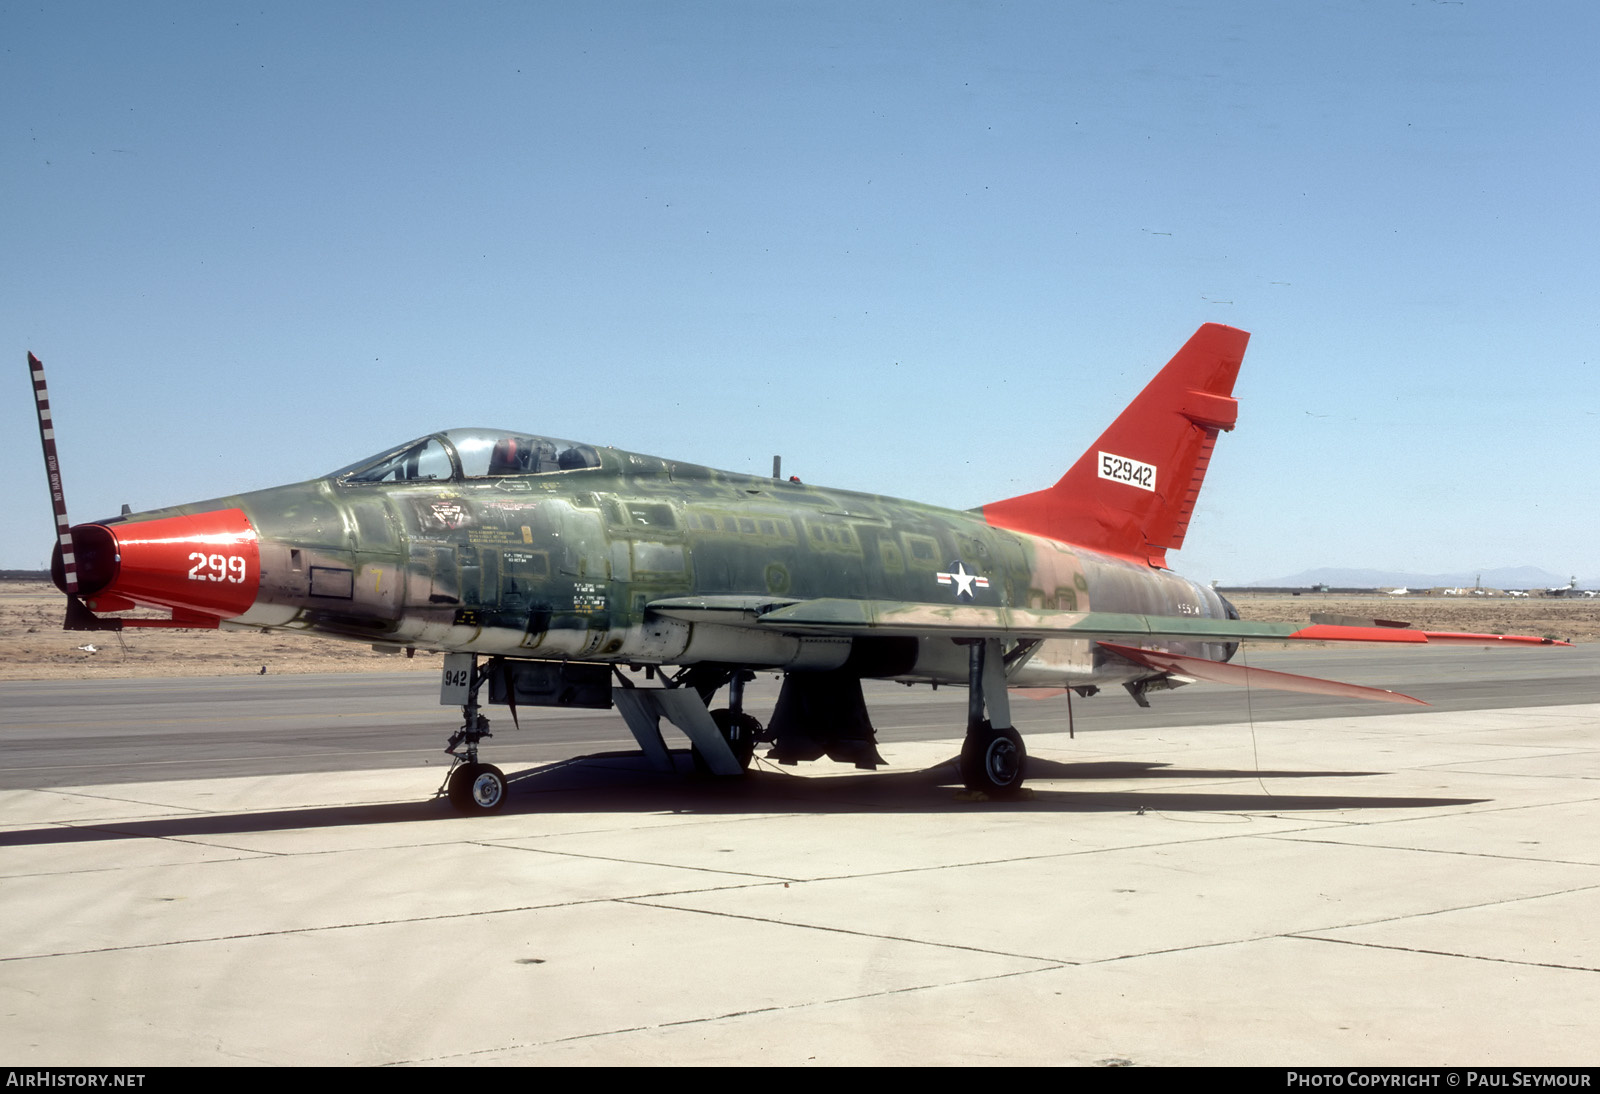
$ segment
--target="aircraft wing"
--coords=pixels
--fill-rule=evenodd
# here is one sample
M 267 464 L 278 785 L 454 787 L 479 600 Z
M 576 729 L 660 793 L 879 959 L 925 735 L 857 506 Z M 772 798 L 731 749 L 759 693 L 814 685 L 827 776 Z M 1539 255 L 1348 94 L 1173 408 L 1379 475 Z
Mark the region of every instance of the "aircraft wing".
M 1433 632 L 1389 625 L 1358 625 L 1275 623 L 1187 616 L 1167 616 L 838 598 L 798 599 L 778 597 L 726 596 L 696 596 L 658 600 L 648 606 L 658 614 L 690 622 L 751 626 L 791 633 L 847 637 L 869 635 L 1027 639 L 1074 638 L 1120 641 L 1184 640 L 1194 642 L 1307 641 L 1477 645 L 1570 645 L 1559 640 L 1534 636 Z
M 1531 636 L 1426 631 L 1377 620 L 1303 624 L 1172 616 L 829 598 L 802 600 L 781 597 L 701 596 L 663 599 L 649 605 L 656 613 L 685 621 L 778 630 L 786 633 L 844 637 L 875 635 L 1026 640 L 1070 638 L 1091 639 L 1112 654 L 1156 672 L 1232 685 L 1421 705 L 1425 702 L 1393 691 L 1222 662 L 1128 644 L 1180 641 L 1195 642 L 1298 641 L 1470 645 L 1571 645 L 1561 640 Z

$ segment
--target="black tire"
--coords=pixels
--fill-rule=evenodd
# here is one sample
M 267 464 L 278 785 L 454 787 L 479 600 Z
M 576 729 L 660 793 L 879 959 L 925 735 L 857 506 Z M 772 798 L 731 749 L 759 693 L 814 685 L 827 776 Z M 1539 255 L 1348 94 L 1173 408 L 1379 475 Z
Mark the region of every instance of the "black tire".
M 960 772 L 965 786 L 970 790 L 998 798 L 1014 796 L 1021 790 L 1026 773 L 1027 754 L 1021 737 L 1014 728 L 995 729 L 985 720 L 978 731 L 969 733 L 963 743 L 960 759 Z
M 470 815 L 482 815 L 496 812 L 503 808 L 507 799 L 507 784 L 503 773 L 493 765 L 470 763 L 458 766 L 451 774 L 448 785 L 448 796 L 451 803 L 459 812 Z
M 762 731 L 761 722 L 747 713 L 735 714 L 727 708 L 720 708 L 710 712 L 718 731 L 727 743 L 742 771 L 747 771 L 753 757 L 753 750 Z M 697 748 L 693 752 L 696 769 L 704 772 L 710 770 Z

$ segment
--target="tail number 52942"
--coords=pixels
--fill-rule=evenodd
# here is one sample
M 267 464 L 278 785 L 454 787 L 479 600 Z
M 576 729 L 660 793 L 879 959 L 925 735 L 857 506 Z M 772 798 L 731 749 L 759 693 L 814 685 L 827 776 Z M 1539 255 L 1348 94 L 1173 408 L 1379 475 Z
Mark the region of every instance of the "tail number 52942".
M 1098 477 L 1124 483 L 1149 491 L 1155 491 L 1156 466 L 1139 461 L 1105 452 L 1099 452 Z

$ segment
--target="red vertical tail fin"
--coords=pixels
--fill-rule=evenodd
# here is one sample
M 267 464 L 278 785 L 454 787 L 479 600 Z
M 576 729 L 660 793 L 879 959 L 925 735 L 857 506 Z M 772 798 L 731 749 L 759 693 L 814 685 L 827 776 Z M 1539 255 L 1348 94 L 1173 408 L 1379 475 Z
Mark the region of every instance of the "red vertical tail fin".
M 1250 334 L 1219 324 L 1204 324 L 1090 448 L 1052 488 L 985 505 L 982 510 L 988 523 L 1166 567 L 1166 550 L 1181 548 L 1218 432 L 1233 429 L 1238 411 L 1232 390 Z

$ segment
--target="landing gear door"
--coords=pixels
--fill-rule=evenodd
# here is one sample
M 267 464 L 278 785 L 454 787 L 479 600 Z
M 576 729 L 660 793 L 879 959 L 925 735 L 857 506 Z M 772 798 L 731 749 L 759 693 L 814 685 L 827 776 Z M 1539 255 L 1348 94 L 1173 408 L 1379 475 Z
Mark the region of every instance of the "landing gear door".
M 453 653 L 445 655 L 442 676 L 440 698 L 440 704 L 447 706 L 463 706 L 468 703 L 471 690 L 474 657 L 470 654 Z

